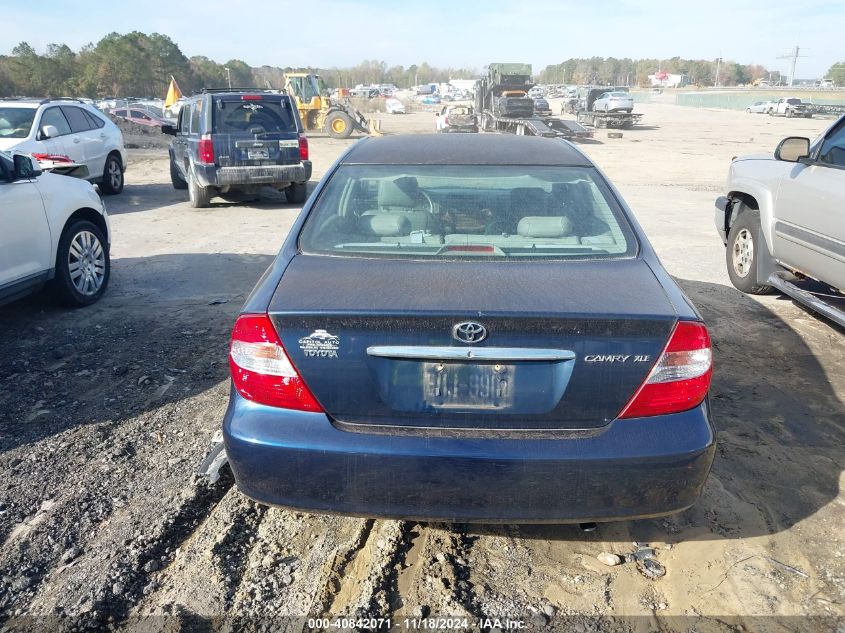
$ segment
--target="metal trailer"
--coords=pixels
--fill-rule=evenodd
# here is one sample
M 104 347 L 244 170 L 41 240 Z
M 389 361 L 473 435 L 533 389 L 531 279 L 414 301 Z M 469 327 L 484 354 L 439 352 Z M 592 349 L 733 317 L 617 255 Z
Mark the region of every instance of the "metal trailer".
M 541 116 L 534 113 L 533 100 L 524 95 L 533 87 L 530 65 L 514 63 L 508 64 L 493 63 L 488 66 L 488 75 L 476 82 L 476 93 L 475 108 L 479 121 L 479 130 L 485 132 L 495 132 L 522 135 L 572 139 L 576 134 L 563 126 L 555 125 L 554 129 L 548 123 L 554 125 L 555 117 Z
M 578 111 L 576 115 L 578 122 L 596 128 L 616 128 L 629 129 L 639 122 L 643 115 L 639 113 Z
M 567 111 L 575 115 L 578 122 L 596 128 L 619 128 L 628 129 L 639 123 L 643 115 L 639 113 L 623 112 L 598 112 L 593 110 L 594 103 L 602 93 L 614 91 L 628 92 L 628 88 L 608 86 L 600 87 L 589 86 L 579 88 L 578 97 L 563 106 Z
M 845 114 L 845 105 L 829 104 L 815 104 L 813 105 L 807 104 L 808 106 L 814 114 L 820 114 L 838 116 Z

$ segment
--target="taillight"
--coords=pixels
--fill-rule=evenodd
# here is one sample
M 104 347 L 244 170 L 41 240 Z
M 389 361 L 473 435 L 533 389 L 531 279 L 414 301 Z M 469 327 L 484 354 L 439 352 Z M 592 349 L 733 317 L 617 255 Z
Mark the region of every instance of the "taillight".
M 710 339 L 706 328 L 703 324 L 694 322 L 678 322 L 663 352 L 644 382 L 631 400 L 622 411 L 618 418 L 632 418 L 662 415 L 684 411 L 698 406 L 705 398 L 710 386 L 712 371 L 712 355 Z
M 300 160 L 309 160 L 309 146 L 307 137 L 304 135 L 299 135 L 299 152 Z
M 210 135 L 206 134 L 201 137 L 198 147 L 198 161 L 203 164 L 214 164 L 215 160 L 214 153 L 213 141 Z
M 233 329 L 229 360 L 231 374 L 234 385 L 239 394 L 247 399 L 263 405 L 312 412 L 323 412 L 322 408 L 304 382 L 288 357 L 268 314 L 246 314 L 239 317 Z
M 444 121 L 445 125 L 449 125 L 449 119 L 447 115 L 445 118 L 444 116 Z

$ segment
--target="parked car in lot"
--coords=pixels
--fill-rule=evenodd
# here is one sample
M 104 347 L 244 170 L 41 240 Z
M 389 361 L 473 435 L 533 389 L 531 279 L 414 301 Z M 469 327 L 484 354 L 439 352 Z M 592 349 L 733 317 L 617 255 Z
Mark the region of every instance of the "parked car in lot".
M 223 426 L 225 449 L 240 490 L 256 501 L 311 510 L 421 520 L 536 522 L 597 521 L 675 513 L 696 502 L 716 451 L 707 395 L 711 376 L 711 342 L 700 316 L 663 267 L 618 192 L 588 158 L 569 143 L 545 138 L 490 134 L 456 136 L 431 134 L 366 138 L 351 146 L 322 180 L 294 224 L 279 255 L 248 298 L 234 327 L 229 353 L 233 387 Z
M 247 91 L 207 90 L 187 99 L 180 112 L 177 125 L 164 125 L 161 132 L 174 136 L 169 148 L 171 181 L 175 189 L 188 189 L 191 207 L 199 208 L 207 206 L 211 197 L 235 192 L 256 193 L 261 186 L 270 186 L 283 191 L 289 202 L 298 204 L 305 201 L 307 184 L 312 172 L 308 142 L 296 106 L 290 96 L 272 91 Z
M 406 110 L 405 106 L 401 100 L 391 97 L 385 99 L 385 109 L 387 113 L 394 114 L 405 114 Z
M 123 190 L 127 156 L 124 147 L 122 134 L 115 124 L 93 106 L 71 99 L 55 100 L 0 100 L 0 150 L 15 150 L 32 154 L 65 155 L 72 159 L 74 163 L 86 165 L 88 169 L 88 179 L 99 185 L 102 194 L 118 194 Z
M 122 118 L 131 122 L 151 127 L 161 127 L 170 123 L 167 120 L 150 111 L 139 108 L 117 108 L 111 111 L 111 114 L 117 117 Z
M 357 98 L 365 98 L 370 99 L 375 98 L 381 96 L 380 90 L 377 88 L 371 87 L 369 88 L 357 88 L 349 90 L 349 96 Z
M 812 118 L 813 112 L 811 105 L 807 103 L 802 102 L 800 98 L 782 98 L 770 103 L 766 113 L 772 116 L 799 117 Z
M 773 106 L 771 101 L 756 101 L 746 108 L 746 113 L 752 113 L 767 114 L 769 109 Z
M 597 112 L 614 112 L 623 111 L 629 113 L 633 111 L 634 105 L 633 97 L 627 92 L 616 91 L 603 93 L 593 104 L 593 110 Z
M 535 114 L 542 116 L 551 116 L 552 112 L 548 101 L 544 98 L 534 98 L 534 110 Z
M 440 133 L 476 133 L 479 131 L 478 126 L 478 121 L 472 106 L 468 105 L 449 105 L 442 108 L 436 119 L 436 131 Z
M 834 299 L 845 290 L 845 141 L 845 116 L 813 142 L 800 136 L 783 139 L 773 154 L 750 155 L 733 159 L 729 169 L 727 193 L 716 200 L 715 226 L 726 247 L 727 272 L 734 286 L 745 293 L 764 294 L 777 289 L 845 327 L 845 311 L 834 301 L 824 301 L 819 295 Z M 813 288 L 813 280 L 828 285 L 830 289 Z
M 110 271 L 109 248 L 110 235 L 108 218 L 103 203 L 90 182 L 81 179 L 42 172 L 37 161 L 27 154 L 0 151 L 0 274 L 0 305 L 34 292 L 49 282 L 60 299 L 71 306 L 85 306 L 97 301 L 107 289 Z

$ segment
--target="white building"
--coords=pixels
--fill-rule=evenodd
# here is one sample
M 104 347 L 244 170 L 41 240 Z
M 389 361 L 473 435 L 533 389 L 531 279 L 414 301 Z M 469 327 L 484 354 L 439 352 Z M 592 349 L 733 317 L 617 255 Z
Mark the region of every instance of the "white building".
M 647 77 L 650 82 L 652 87 L 657 87 L 680 88 L 690 83 L 686 74 L 672 74 L 660 71 Z

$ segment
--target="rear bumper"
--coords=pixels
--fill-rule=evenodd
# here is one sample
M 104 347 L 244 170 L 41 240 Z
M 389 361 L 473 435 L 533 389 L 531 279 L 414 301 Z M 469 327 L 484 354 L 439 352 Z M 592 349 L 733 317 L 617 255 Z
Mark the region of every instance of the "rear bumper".
M 614 422 L 591 436 L 524 439 L 378 434 L 346 431 L 336 427 L 324 414 L 294 412 L 256 405 L 233 392 L 223 426 L 227 454 L 240 491 L 259 502 L 321 512 L 456 522 L 494 522 L 555 523 L 616 520 L 654 516 L 682 511 L 697 500 L 715 455 L 715 439 L 707 404 L 677 415 Z
M 304 161 L 294 165 L 219 167 L 215 165 L 207 165 L 195 164 L 194 169 L 199 184 L 203 186 L 226 186 L 272 184 L 283 183 L 299 183 L 306 182 L 311 178 L 312 170 L 312 161 Z

